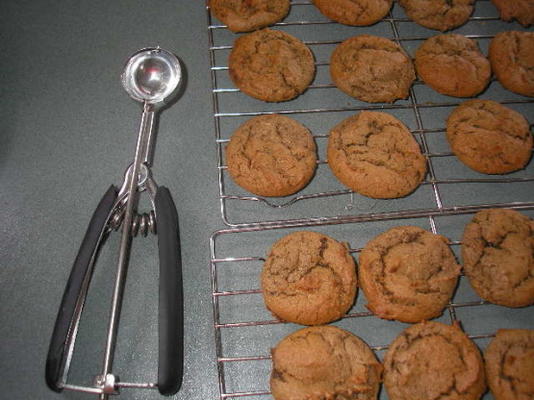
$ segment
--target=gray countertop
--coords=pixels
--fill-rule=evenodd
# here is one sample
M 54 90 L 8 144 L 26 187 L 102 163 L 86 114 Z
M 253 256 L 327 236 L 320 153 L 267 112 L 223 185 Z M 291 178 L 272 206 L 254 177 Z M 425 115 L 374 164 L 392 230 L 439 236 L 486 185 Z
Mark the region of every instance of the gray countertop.
M 186 70 L 186 89 L 180 100 L 160 116 L 153 173 L 157 182 L 170 188 L 179 213 L 184 267 L 185 327 L 186 364 L 183 388 L 177 398 L 198 399 L 215 398 L 217 391 L 211 316 L 208 239 L 211 232 L 223 226 L 218 215 L 214 136 L 212 123 L 205 7 L 203 1 L 92 1 L 88 2 L 22 1 L 3 1 L 0 7 L 0 23 L 2 27 L 0 91 L 1 95 L 0 177 L 2 188 L 0 196 L 2 209 L 0 289 L 0 379 L 3 398 L 18 399 L 94 398 L 83 394 L 51 392 L 44 383 L 44 363 L 54 321 L 69 272 L 91 215 L 109 184 L 119 184 L 126 168 L 133 158 L 141 109 L 123 90 L 119 77 L 127 57 L 139 48 L 158 45 L 179 55 Z M 156 239 L 152 236 L 134 240 L 120 329 L 116 365 L 117 374 L 125 381 L 154 381 L 157 369 L 157 284 L 158 262 Z M 118 242 L 116 233 L 106 244 L 98 260 L 72 368 L 73 381 L 86 382 L 101 369 L 102 333 L 108 320 L 111 280 L 115 273 Z M 124 390 L 124 399 L 161 398 L 155 390 Z
M 153 173 L 157 182 L 170 188 L 180 217 L 183 262 L 185 311 L 185 375 L 182 389 L 176 399 L 216 399 L 219 395 L 216 357 L 259 357 L 258 363 L 234 362 L 226 368 L 226 391 L 250 391 L 265 399 L 269 367 L 268 348 L 297 327 L 290 324 L 266 324 L 267 329 L 255 329 L 272 318 L 264 308 L 257 292 L 248 297 L 227 296 L 220 301 L 218 323 L 257 321 L 242 329 L 220 329 L 222 344 L 217 353 L 214 340 L 209 238 L 214 231 L 224 228 L 220 212 L 206 13 L 203 0 L 146 1 L 128 0 L 77 2 L 6 0 L 0 3 L 2 73 L 0 77 L 1 108 L 0 169 L 2 220 L 0 247 L 0 379 L 3 399 L 84 399 L 92 396 L 70 392 L 55 394 L 44 385 L 44 365 L 52 328 L 70 269 L 91 215 L 109 184 L 120 184 L 125 169 L 132 161 L 141 108 L 124 93 L 119 77 L 126 58 L 138 48 L 157 45 L 177 53 L 185 66 L 186 87 L 181 99 L 160 115 Z M 157 288 L 158 262 L 156 238 L 134 238 L 114 369 L 123 381 L 155 382 L 157 366 Z M 271 208 L 257 202 L 226 202 L 227 219 L 233 222 L 376 213 L 435 206 L 431 184 L 427 184 L 405 199 L 378 202 L 355 195 L 321 198 L 283 208 Z M 113 234 L 102 249 L 91 286 L 69 378 L 76 383 L 89 383 L 100 370 L 118 247 L 118 234 Z M 237 93 L 220 94 L 219 113 L 285 110 L 306 124 L 316 136 L 321 160 L 325 158 L 325 138 L 329 128 L 364 105 L 331 88 L 314 88 L 294 101 L 281 104 L 266 104 Z M 438 154 L 449 152 L 441 127 L 452 106 L 432 108 L 432 102 L 459 102 L 451 97 L 438 96 L 422 84 L 414 88 L 419 103 L 429 105 L 414 116 L 409 100 L 394 103 L 401 107 L 391 111 L 413 130 L 423 128 L 439 134 L 428 136 L 428 151 Z M 534 201 L 533 182 L 510 184 L 441 185 L 444 206 Z M 482 308 L 460 308 L 457 315 L 471 335 L 485 335 L 500 327 L 534 328 L 533 307 L 515 310 L 489 306 Z M 214 237 L 215 257 L 263 257 L 270 243 L 287 231 L 222 233 Z M 338 323 L 376 346 L 388 344 L 405 325 L 372 318 L 348 318 Z M 380 221 L 315 228 L 347 242 L 354 249 L 360 249 L 371 237 L 400 222 Z M 219 290 L 256 290 L 260 259 L 252 265 L 232 265 L 218 272 Z M 299 25 L 281 27 L 307 41 L 338 40 L 355 34 L 353 28 L 330 24 L 309 26 L 304 32 Z M 435 156 L 437 179 L 480 178 L 451 157 Z M 480 97 L 511 100 L 510 106 L 534 121 L 533 105 L 493 83 Z M 459 33 L 491 35 L 498 29 L 522 29 L 518 24 L 479 20 L 460 28 Z M 438 232 L 458 241 L 470 214 L 434 220 Z M 342 190 L 323 163 L 304 194 Z M 333 44 L 311 46 L 320 67 L 314 84 L 328 86 L 327 61 Z M 288 20 L 323 19 L 311 6 L 294 7 Z M 161 399 L 156 391 L 126 389 L 121 399 Z M 221 139 L 227 139 L 235 126 L 246 118 L 220 117 Z M 213 29 L 214 45 L 231 45 L 234 35 L 223 29 Z M 462 280 L 454 301 L 477 301 L 466 281 Z M 416 36 L 434 34 L 413 25 L 401 24 L 400 35 Z M 245 195 L 223 172 L 224 194 Z M 489 1 L 478 1 L 477 10 L 482 17 L 496 14 Z M 216 66 L 226 66 L 227 48 L 213 52 Z M 220 88 L 233 88 L 224 69 L 216 73 Z M 510 176 L 520 178 L 533 177 L 534 167 L 532 161 L 527 169 Z M 402 221 L 430 229 L 428 217 Z M 360 32 L 383 34 L 385 21 Z M 366 312 L 360 295 L 352 314 Z M 419 41 L 402 42 L 412 54 Z M 483 51 L 487 52 L 488 36 L 479 40 Z M 332 111 L 315 113 L 305 111 L 323 107 Z M 488 342 L 484 339 L 476 344 L 482 347 Z M 402 15 L 395 4 L 394 15 Z

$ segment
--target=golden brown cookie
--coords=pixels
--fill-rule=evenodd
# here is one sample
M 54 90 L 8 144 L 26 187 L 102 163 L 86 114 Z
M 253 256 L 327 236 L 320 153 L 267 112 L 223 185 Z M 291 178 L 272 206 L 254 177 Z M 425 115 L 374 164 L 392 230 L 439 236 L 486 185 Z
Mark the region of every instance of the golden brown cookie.
M 533 136 L 530 131 L 528 122 L 521 114 L 492 100 L 469 100 L 454 109 L 447 119 L 447 139 L 454 153 L 465 165 L 478 172 L 489 174 L 504 174 L 524 168 L 527 164 L 531 157 L 533 142 Z
M 313 55 L 309 48 L 301 41 L 295 37 L 284 32 L 268 29 L 264 29 L 239 37 L 235 42 L 229 57 L 229 73 L 232 80 L 239 89 L 250 96 L 264 101 L 277 102 L 293 99 L 303 92 L 309 85 L 313 79 L 315 72 L 315 67 Z
M 492 0 L 492 2 L 497 8 L 499 10 L 501 19 L 505 21 L 510 21 L 515 18 L 519 23 L 526 27 L 527 26 L 534 24 L 534 0 Z
M 471 285 L 478 295 L 485 300 L 497 304 L 510 307 L 520 307 L 534 304 L 534 221 L 517 211 L 506 209 L 489 209 L 478 212 L 464 230 L 462 248 L 463 267 Z
M 415 78 L 414 68 L 410 58 L 406 54 L 399 45 L 385 38 L 368 35 L 360 35 L 348 39 L 337 46 L 332 54 L 330 64 L 330 72 L 332 80 L 338 88 L 350 96 L 368 102 L 390 102 L 407 97 L 411 86 Z
M 473 11 L 473 4 L 475 0 L 399 0 L 399 4 L 403 7 L 405 12 L 412 20 L 418 24 L 428 28 L 442 31 L 446 31 L 462 25 L 468 20 Z
M 445 237 L 433 234 L 416 226 L 399 226 L 391 229 L 379 235 L 368 243 L 360 254 L 358 275 L 361 288 L 368 302 L 367 308 L 380 318 L 397 320 L 412 323 L 437 317 L 441 314 L 451 298 L 456 286 L 461 267 L 457 263 Z
M 494 73 L 501 84 L 507 89 L 513 92 L 526 96 L 534 97 L 534 32 L 506 31 L 508 32 L 501 32 L 492 39 L 489 49 L 489 57 Z
M 332 326 L 316 326 L 302 329 L 283 338 L 272 351 L 273 368 L 270 380 L 270 385 L 273 397 L 277 400 L 317 400 L 332 399 L 377 400 L 382 371 L 382 366 L 366 343 L 356 336 L 342 329 Z
M 349 253 L 345 245 L 323 234 L 309 231 L 300 231 L 285 236 L 274 244 L 264 264 L 261 276 L 261 284 L 266 307 L 280 319 L 305 325 L 315 325 L 324 324 L 341 318 L 351 307 L 355 298 L 357 282 L 355 262 Z
M 438 92 L 446 95 L 458 97 L 470 97 L 475 96 L 484 90 L 488 85 L 491 75 L 490 62 L 481 52 L 476 41 L 459 34 L 444 34 L 431 37 L 424 42 L 416 51 L 415 62 L 417 73 L 426 84 Z
M 357 26 L 364 26 L 371 25 L 379 21 L 387 15 L 392 5 L 393 0 L 313 0 L 313 4 L 317 7 L 322 14 L 335 21 L 346 25 Z
M 415 139 L 401 121 L 389 114 L 380 112 L 363 111 L 344 120 L 332 129 L 329 136 L 327 154 L 329 166 L 336 177 L 345 185 L 354 191 L 366 196 L 374 198 L 396 198 L 406 196 L 417 188 L 426 175 L 426 161 Z
M 259 29 L 273 24 L 281 20 L 288 14 L 290 7 L 290 0 L 209 0 L 210 11 L 233 32 L 247 32 Z
M 520 329 L 499 329 L 495 337 L 490 343 L 484 353 L 486 373 L 488 384 L 496 400 L 526 400 L 534 398 L 534 330 Z
M 384 384 L 390 400 L 436 400 L 440 399 L 461 400 L 478 400 L 486 390 L 484 367 L 482 357 L 478 348 L 457 325 L 451 326 L 436 322 L 422 322 L 406 329 L 396 338 L 387 351 L 384 362 Z
M 262 196 L 286 196 L 297 192 L 307 185 L 313 176 L 316 168 L 316 146 L 312 136 L 308 129 L 298 122 L 288 117 L 280 115 L 261 115 L 253 118 L 245 122 L 234 132 L 226 149 L 226 159 L 230 175 L 237 184 L 252 193 Z

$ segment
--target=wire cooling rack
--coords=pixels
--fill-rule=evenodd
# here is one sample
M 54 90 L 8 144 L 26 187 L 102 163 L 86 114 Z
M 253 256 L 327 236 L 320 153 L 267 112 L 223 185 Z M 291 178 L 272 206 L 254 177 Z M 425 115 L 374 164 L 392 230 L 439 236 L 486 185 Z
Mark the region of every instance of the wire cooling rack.
M 396 3 L 387 18 L 370 27 L 346 27 L 328 20 L 317 11 L 310 1 L 293 1 L 290 15 L 275 27 L 297 36 L 307 44 L 315 54 L 317 71 L 316 77 L 309 89 L 296 100 L 280 103 L 267 103 L 252 99 L 235 88 L 228 76 L 227 59 L 236 36 L 223 25 L 216 25 L 207 10 L 215 139 L 218 150 L 217 164 L 221 216 L 226 225 L 233 227 L 261 224 L 278 225 L 289 222 L 305 222 L 309 220 L 329 220 L 358 221 L 402 215 L 406 217 L 444 212 L 490 204 L 497 206 L 507 206 L 532 200 L 532 183 L 534 179 L 534 162 L 524 170 L 502 176 L 479 174 L 464 166 L 451 152 L 445 138 L 445 121 L 450 112 L 464 100 L 438 94 L 418 80 L 412 88 L 408 99 L 389 104 L 373 104 L 361 102 L 342 93 L 332 83 L 328 72 L 330 55 L 335 46 L 347 38 L 359 34 L 372 34 L 386 37 L 398 43 L 412 56 L 423 40 L 439 32 L 420 27 L 409 20 Z M 393 114 L 407 125 L 419 143 L 428 163 L 428 174 L 421 186 L 407 198 L 393 200 L 373 200 L 352 192 L 337 181 L 328 168 L 326 157 L 326 144 L 329 130 L 343 119 L 362 110 L 379 110 Z M 289 115 L 301 122 L 311 130 L 318 146 L 319 158 L 317 172 L 308 187 L 293 196 L 282 198 L 267 198 L 251 195 L 234 184 L 227 171 L 224 149 L 233 131 L 246 120 L 254 116 L 274 113 Z M 466 25 L 453 31 L 476 39 L 485 55 L 490 40 L 498 31 L 523 29 L 520 25 L 501 22 L 493 5 L 488 0 L 478 0 L 474 15 Z M 488 88 L 479 98 L 495 100 L 522 113 L 530 120 L 534 120 L 533 100 L 507 91 L 494 78 Z
M 227 59 L 236 36 L 212 18 L 206 5 L 209 43 L 214 123 L 221 217 L 228 228 L 214 233 L 210 239 L 211 273 L 214 328 L 220 398 L 266 399 L 270 397 L 269 380 L 271 365 L 270 350 L 284 337 L 302 327 L 276 320 L 265 308 L 259 287 L 259 277 L 265 257 L 272 244 L 281 237 L 296 230 L 315 230 L 347 243 L 356 260 L 365 244 L 375 236 L 397 225 L 415 225 L 448 237 L 458 260 L 463 229 L 477 211 L 492 207 L 512 208 L 534 218 L 534 161 L 525 170 L 502 176 L 483 175 L 469 170 L 452 154 L 445 138 L 445 121 L 450 112 L 464 100 L 438 94 L 419 81 L 415 82 L 408 99 L 389 104 L 369 104 L 348 97 L 332 85 L 328 72 L 330 55 L 335 46 L 347 38 L 360 34 L 372 34 L 395 40 L 412 56 L 424 39 L 440 33 L 419 26 L 410 21 L 396 2 L 387 18 L 370 27 L 348 27 L 326 20 L 309 1 L 293 1 L 290 16 L 273 27 L 292 34 L 304 41 L 312 50 L 316 59 L 317 74 L 310 88 L 295 100 L 283 103 L 265 103 L 248 97 L 235 88 L 228 76 Z M 368 199 L 343 187 L 330 172 L 325 157 L 328 131 L 343 119 L 361 110 L 379 110 L 393 114 L 407 125 L 420 145 L 428 163 L 428 175 L 420 188 L 406 198 L 391 200 Z M 263 198 L 250 195 L 233 183 L 226 170 L 224 149 L 233 131 L 253 115 L 286 114 L 298 120 L 311 130 L 318 146 L 319 159 L 317 173 L 308 187 L 290 198 Z M 471 288 L 466 278 L 461 275 L 457 290 L 439 321 L 447 323 L 458 321 L 470 338 L 482 349 L 499 328 L 534 328 L 534 308 L 509 309 L 483 302 Z M 354 306 L 344 318 L 334 324 L 352 332 L 366 341 L 381 360 L 393 339 L 409 325 L 377 318 L 365 308 L 366 299 L 360 289 Z M 475 12 L 466 25 L 452 31 L 477 40 L 486 55 L 489 42 L 497 32 L 508 30 L 525 30 L 519 24 L 501 22 L 490 0 L 477 0 Z M 493 78 L 487 90 L 478 97 L 497 101 L 522 113 L 530 121 L 534 120 L 533 100 L 505 90 Z M 388 399 L 383 388 L 379 399 Z M 493 399 L 487 393 L 483 399 Z

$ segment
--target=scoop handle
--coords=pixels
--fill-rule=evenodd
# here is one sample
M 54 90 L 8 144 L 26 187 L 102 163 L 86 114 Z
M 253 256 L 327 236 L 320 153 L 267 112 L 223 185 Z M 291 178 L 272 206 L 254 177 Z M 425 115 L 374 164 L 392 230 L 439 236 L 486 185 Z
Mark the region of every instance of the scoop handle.
M 62 389 L 61 381 L 69 349 L 75 338 L 75 327 L 79 320 L 83 307 L 95 259 L 100 245 L 104 238 L 104 230 L 117 196 L 117 188 L 112 185 L 104 195 L 93 214 L 70 273 L 59 309 L 51 339 L 46 362 L 45 373 L 46 382 L 50 389 L 60 393 Z
M 155 206 L 160 266 L 159 287 L 159 352 L 158 375 L 158 388 L 160 393 L 164 395 L 171 395 L 176 393 L 182 384 L 183 374 L 183 339 L 184 335 L 183 316 L 183 302 L 182 265 L 179 234 L 178 215 L 169 190 L 161 185 L 157 190 L 155 197 Z

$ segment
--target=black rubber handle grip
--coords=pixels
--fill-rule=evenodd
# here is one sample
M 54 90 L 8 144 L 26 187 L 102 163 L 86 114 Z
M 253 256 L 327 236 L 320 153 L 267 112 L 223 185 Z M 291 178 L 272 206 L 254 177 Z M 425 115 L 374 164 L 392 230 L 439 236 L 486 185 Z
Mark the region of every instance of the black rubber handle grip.
M 88 272 L 92 257 L 98 249 L 100 238 L 110 212 L 113 206 L 117 196 L 117 188 L 112 185 L 107 191 L 99 203 L 92 217 L 79 250 L 66 285 L 52 335 L 46 363 L 46 367 L 45 376 L 48 387 L 53 390 L 59 392 L 62 390 L 60 383 L 66 356 L 66 343 L 74 314 L 78 298 L 82 288 L 83 282 Z
M 158 386 L 159 392 L 164 395 L 171 395 L 176 393 L 181 386 L 183 377 L 183 302 L 182 269 L 178 219 L 176 208 L 169 191 L 166 187 L 160 186 L 156 193 L 155 200 L 156 222 L 160 265 L 159 288 L 159 347 Z

